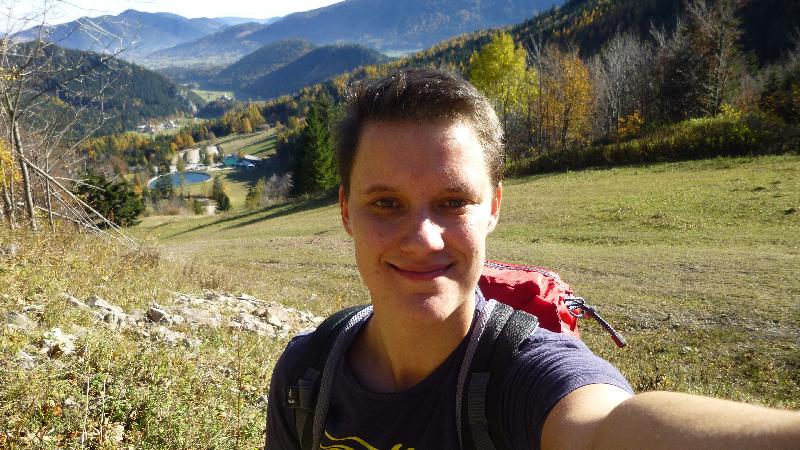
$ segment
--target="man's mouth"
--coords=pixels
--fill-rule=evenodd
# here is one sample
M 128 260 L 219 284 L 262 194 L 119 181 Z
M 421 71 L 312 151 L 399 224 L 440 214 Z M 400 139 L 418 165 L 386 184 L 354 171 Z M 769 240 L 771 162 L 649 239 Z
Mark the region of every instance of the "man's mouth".
M 389 263 L 387 264 L 399 275 L 404 278 L 415 281 L 422 281 L 431 280 L 446 274 L 453 265 L 453 263 L 444 264 L 422 265 L 406 265 L 400 266 Z

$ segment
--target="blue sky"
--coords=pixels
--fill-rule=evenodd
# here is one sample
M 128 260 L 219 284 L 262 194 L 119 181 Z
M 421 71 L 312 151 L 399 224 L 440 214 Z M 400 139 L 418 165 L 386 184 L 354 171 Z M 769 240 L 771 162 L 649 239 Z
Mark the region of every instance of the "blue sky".
M 343 0 L 258 0 L 236 1 L 204 0 L 29 0 L 0 0 L 0 22 L 7 22 L 10 15 L 19 26 L 21 21 L 30 26 L 42 21 L 41 11 L 48 11 L 44 19 L 47 24 L 56 24 L 70 21 L 83 16 L 115 15 L 127 9 L 132 9 L 148 12 L 171 12 L 188 18 L 203 17 L 219 17 L 234 16 L 260 19 L 286 15 L 293 12 L 310 10 L 342 1 Z

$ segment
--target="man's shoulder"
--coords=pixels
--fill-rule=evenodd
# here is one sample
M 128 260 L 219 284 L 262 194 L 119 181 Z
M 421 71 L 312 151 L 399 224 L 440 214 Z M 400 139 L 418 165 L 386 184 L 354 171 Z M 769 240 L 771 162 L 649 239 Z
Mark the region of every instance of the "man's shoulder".
M 311 342 L 311 335 L 314 330 L 311 330 L 297 335 L 290 339 L 275 365 L 273 373 L 283 380 L 290 375 L 294 367 L 301 362 L 302 357 L 309 349 Z
M 522 372 L 551 380 L 558 380 L 558 383 L 573 389 L 588 383 L 601 383 L 615 385 L 627 391 L 632 391 L 624 376 L 610 363 L 594 354 L 583 341 L 569 334 L 553 332 L 539 327 L 521 344 L 511 368 L 512 372 Z

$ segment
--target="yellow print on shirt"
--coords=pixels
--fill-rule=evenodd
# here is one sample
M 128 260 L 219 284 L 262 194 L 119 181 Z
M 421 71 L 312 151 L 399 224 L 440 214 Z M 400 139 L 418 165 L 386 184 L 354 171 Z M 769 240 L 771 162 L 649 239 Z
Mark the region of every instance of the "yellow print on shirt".
M 352 437 L 336 438 L 325 431 L 325 440 L 320 445 L 320 449 L 329 450 L 380 450 L 358 437 Z M 414 448 L 406 447 L 399 443 L 390 448 L 390 450 L 415 450 Z

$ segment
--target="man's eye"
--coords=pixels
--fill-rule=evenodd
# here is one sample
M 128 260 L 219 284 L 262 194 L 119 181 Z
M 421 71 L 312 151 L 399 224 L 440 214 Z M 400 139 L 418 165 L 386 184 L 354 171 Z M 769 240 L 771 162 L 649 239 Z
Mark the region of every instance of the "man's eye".
M 462 208 L 468 205 L 468 203 L 466 200 L 458 199 L 449 199 L 451 200 L 447 200 L 442 204 L 446 208 L 456 208 L 454 209 Z
M 393 208 L 397 206 L 398 206 L 398 202 L 396 200 L 387 198 L 385 199 L 379 199 L 373 202 L 373 205 L 379 208 Z

